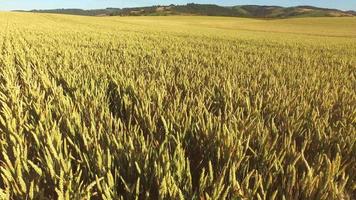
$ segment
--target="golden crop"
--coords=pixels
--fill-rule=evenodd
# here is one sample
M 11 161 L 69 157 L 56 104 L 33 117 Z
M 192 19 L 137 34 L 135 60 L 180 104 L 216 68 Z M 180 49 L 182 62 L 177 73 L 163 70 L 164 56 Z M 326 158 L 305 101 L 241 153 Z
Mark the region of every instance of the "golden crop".
M 356 18 L 326 18 L 275 20 L 262 20 L 216 17 L 83 17 L 44 14 L 0 13 L 0 194 L 3 199 L 247 199 L 354 199 L 356 195 Z

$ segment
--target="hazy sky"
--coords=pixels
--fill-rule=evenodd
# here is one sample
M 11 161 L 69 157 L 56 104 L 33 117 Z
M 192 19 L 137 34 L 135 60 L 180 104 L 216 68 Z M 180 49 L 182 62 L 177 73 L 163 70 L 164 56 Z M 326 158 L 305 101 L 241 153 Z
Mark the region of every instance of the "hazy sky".
M 33 9 L 41 9 L 64 8 L 79 8 L 90 9 L 95 8 L 118 7 L 130 7 L 152 5 L 184 4 L 192 2 L 197 3 L 207 3 L 223 5 L 241 5 L 246 4 L 269 5 L 294 6 L 295 5 L 310 5 L 322 7 L 343 9 L 344 10 L 356 10 L 356 0 L 187 0 L 133 0 L 68 0 L 0 0 L 0 10 L 7 10 L 22 9 L 26 10 Z

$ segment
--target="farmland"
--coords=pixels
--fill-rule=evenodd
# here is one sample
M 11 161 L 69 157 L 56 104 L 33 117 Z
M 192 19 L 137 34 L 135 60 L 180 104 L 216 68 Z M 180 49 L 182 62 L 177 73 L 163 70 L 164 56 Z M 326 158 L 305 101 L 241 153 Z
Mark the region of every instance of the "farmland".
M 30 13 L 10 13 L 2 12 L 0 18 L 0 199 L 240 199 L 354 199 L 356 193 L 356 18 L 306 18 L 275 20 L 262 20 L 221 17 L 179 16 L 155 17 L 91 17 Z

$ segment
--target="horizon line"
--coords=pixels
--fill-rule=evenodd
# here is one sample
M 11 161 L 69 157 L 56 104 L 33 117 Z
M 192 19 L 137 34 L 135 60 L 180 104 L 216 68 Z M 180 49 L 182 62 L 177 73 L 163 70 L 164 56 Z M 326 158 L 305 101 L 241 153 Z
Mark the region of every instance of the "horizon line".
M 38 8 L 32 9 L 21 9 L 1 10 L 1 8 L 0 7 L 0 11 L 31 11 L 38 10 L 38 11 L 45 10 L 59 10 L 64 9 L 62 10 L 69 9 L 88 10 L 86 11 L 95 10 L 103 10 L 113 8 L 111 9 L 116 9 L 135 8 L 153 7 L 156 6 L 168 6 L 172 5 L 177 6 L 183 6 L 191 4 L 202 5 L 214 5 L 224 7 L 244 6 L 259 6 L 278 7 L 285 8 L 300 7 L 307 6 L 316 8 L 327 9 L 331 9 L 343 11 L 352 11 L 356 12 L 356 9 L 343 9 L 328 7 L 322 7 L 310 5 L 305 5 L 285 6 L 270 4 L 271 5 L 263 4 L 244 4 L 232 5 L 228 6 L 226 5 L 212 4 L 206 3 L 208 4 L 196 3 L 189 3 L 185 4 L 168 4 L 170 5 L 164 4 L 148 5 L 140 6 L 136 6 L 118 7 L 114 7 L 96 8 L 91 8 L 85 9 L 87 8 L 71 7 L 64 7 L 52 8 L 48 8 L 36 9 Z

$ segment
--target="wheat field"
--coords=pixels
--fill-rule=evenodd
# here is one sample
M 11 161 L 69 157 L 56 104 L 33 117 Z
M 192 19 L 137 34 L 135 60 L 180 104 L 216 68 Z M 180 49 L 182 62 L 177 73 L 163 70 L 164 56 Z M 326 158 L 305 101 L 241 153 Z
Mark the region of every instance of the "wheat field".
M 198 200 L 239 199 L 283 199 L 287 200 L 308 199 L 356 199 L 356 18 L 306 18 L 275 20 L 260 20 L 220 17 L 176 16 L 164 17 L 85 17 L 61 15 L 1 12 L 0 20 L 0 199 L 194 199 Z

